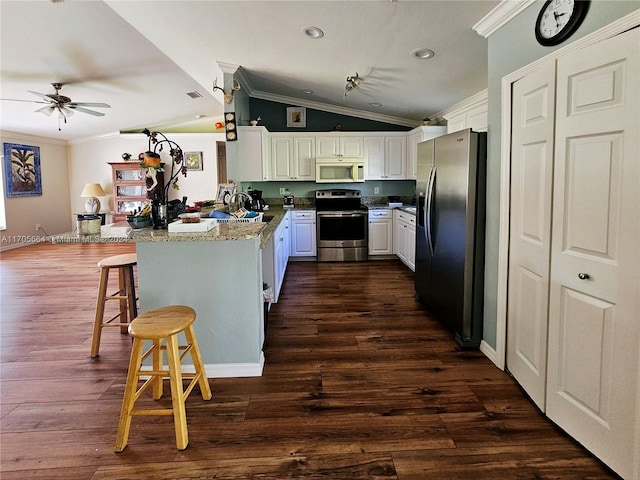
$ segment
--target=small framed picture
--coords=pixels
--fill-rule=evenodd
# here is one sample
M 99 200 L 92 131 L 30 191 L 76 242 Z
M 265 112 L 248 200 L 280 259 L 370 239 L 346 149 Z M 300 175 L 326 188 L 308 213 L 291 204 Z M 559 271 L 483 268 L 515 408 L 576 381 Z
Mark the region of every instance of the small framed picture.
M 222 183 L 224 184 L 219 184 L 218 189 L 218 193 L 216 199 L 216 203 L 224 204 L 228 204 L 230 197 L 235 193 L 236 185 L 232 183 Z
M 7 198 L 15 197 L 34 196 L 38 196 L 42 195 L 42 186 L 40 164 L 40 150 L 38 146 L 33 146 L 9 143 L 4 143 L 5 183 L 5 194 Z
M 184 154 L 185 164 L 188 170 L 196 170 L 203 171 L 202 152 L 185 152 Z
M 287 115 L 287 127 L 302 128 L 306 128 L 306 108 L 302 107 L 286 107 Z

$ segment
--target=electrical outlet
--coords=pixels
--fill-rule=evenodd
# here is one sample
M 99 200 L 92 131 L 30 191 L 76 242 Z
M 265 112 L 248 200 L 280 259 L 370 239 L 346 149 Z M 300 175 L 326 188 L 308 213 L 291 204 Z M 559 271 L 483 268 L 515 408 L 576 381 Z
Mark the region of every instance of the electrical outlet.
M 279 194 L 283 195 L 286 194 L 287 189 L 284 187 L 280 187 L 279 190 Z
M 41 224 L 37 223 L 35 226 L 35 230 L 38 231 L 40 231 L 42 227 L 41 228 Z
M 380 192 L 380 188 L 378 187 L 374 187 L 374 194 L 379 194 Z

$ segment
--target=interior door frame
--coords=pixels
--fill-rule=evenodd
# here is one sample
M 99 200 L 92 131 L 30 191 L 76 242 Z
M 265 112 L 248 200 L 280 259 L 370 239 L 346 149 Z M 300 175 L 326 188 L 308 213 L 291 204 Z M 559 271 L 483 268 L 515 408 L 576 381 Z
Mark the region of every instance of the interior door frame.
M 534 71 L 547 62 L 553 61 L 566 54 L 610 38 L 632 28 L 640 26 L 640 10 L 636 10 L 602 28 L 555 51 L 503 77 L 501 87 L 501 160 L 499 236 L 496 332 L 496 347 L 494 352 L 484 341 L 481 350 L 500 370 L 505 370 L 506 364 L 508 271 L 509 259 L 509 225 L 510 203 L 511 173 L 511 138 L 512 84 L 521 78 Z

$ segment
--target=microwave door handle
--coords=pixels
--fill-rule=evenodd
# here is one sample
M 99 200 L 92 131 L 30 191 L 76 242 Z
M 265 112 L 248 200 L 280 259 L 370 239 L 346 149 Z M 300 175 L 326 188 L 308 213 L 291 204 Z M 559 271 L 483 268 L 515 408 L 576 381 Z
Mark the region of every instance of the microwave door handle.
M 425 217 L 424 221 L 427 243 L 429 247 L 430 255 L 433 256 L 434 254 L 433 242 L 432 233 L 432 224 L 431 226 L 432 214 L 433 194 L 436 172 L 436 168 L 432 166 L 430 171 L 427 190 L 426 205 L 424 212 Z

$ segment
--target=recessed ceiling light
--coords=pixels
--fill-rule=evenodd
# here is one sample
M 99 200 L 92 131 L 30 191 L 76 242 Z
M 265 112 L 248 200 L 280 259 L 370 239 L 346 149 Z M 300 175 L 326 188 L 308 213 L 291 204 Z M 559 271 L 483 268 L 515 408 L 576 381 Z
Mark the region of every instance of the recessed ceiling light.
M 319 28 L 314 26 L 306 26 L 302 28 L 303 33 L 309 37 L 312 38 L 316 39 L 321 38 L 324 36 L 324 32 Z
M 373 107 L 381 107 L 382 105 L 381 103 L 377 102 L 370 102 L 369 105 Z
M 310 94 L 309 95 L 314 93 L 313 91 L 309 89 L 302 90 L 302 92 L 306 94 Z
M 432 58 L 435 54 L 432 50 L 424 48 L 419 48 L 419 49 L 412 50 L 411 55 L 419 59 L 425 59 Z

